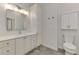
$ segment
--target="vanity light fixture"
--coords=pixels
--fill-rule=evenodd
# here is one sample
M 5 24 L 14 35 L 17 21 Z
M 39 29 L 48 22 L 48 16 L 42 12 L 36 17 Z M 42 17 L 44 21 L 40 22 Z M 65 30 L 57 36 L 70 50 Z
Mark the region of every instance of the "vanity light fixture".
M 3 5 L 5 6 L 5 10 L 6 9 L 14 10 L 14 6 L 7 4 Z
M 28 15 L 28 11 L 27 11 L 23 9 L 19 9 L 15 6 L 9 4 L 5 4 L 5 9 L 9 9 L 15 11 L 23 14 Z
M 18 11 L 23 14 L 28 15 L 28 12 L 26 10 L 22 9 Z

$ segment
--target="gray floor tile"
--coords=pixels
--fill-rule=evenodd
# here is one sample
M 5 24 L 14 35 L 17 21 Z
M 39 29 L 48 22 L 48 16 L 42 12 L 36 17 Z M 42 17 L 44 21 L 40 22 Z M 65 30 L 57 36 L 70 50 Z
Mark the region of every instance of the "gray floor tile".
M 60 50 L 58 51 L 53 50 L 43 46 L 41 46 L 35 49 L 29 53 L 27 54 L 30 55 L 64 55 L 64 52 Z

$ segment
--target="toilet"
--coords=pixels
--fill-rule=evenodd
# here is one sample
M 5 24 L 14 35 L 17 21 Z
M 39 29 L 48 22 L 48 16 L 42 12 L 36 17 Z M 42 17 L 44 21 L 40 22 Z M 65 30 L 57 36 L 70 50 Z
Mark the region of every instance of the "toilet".
M 73 43 L 74 39 L 74 35 L 70 34 L 66 34 L 68 33 L 64 34 L 64 42 L 63 47 L 65 51 L 65 54 L 68 55 L 73 55 L 77 53 L 76 50 L 77 50 L 75 45 Z

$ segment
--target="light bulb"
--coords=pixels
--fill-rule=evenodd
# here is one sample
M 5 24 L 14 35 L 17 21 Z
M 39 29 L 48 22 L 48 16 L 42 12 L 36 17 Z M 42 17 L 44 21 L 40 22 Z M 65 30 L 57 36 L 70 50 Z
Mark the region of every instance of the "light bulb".
M 19 12 L 23 14 L 28 15 L 28 12 L 23 9 L 19 10 Z
M 13 10 L 13 6 L 8 4 L 5 4 L 5 9 L 8 9 Z
M 27 15 L 28 15 L 28 12 L 24 10 L 23 13 Z
M 18 7 L 17 9 L 16 7 L 12 10 L 17 11 L 18 11 Z

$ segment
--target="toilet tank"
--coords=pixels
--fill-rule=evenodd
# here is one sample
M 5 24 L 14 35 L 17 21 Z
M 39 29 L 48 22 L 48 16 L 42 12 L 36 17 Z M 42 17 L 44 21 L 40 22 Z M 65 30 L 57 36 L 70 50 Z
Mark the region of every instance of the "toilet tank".
M 64 41 L 69 43 L 73 43 L 74 37 L 76 37 L 72 34 L 67 33 L 69 34 L 64 34 Z

